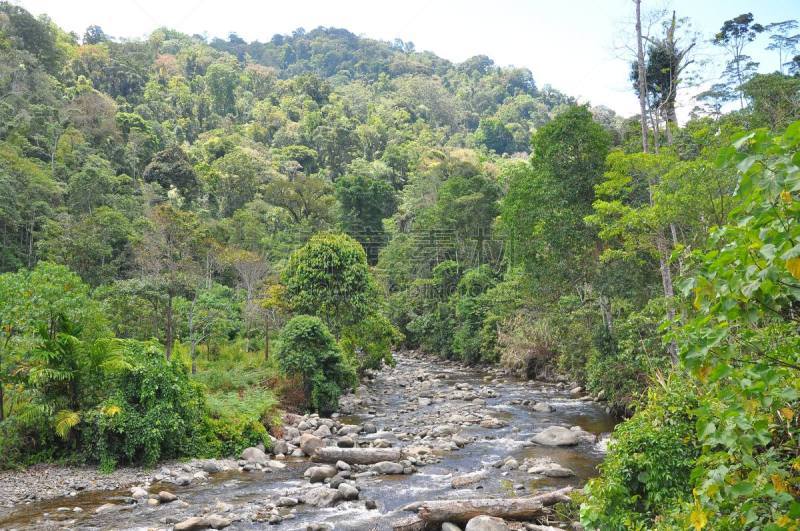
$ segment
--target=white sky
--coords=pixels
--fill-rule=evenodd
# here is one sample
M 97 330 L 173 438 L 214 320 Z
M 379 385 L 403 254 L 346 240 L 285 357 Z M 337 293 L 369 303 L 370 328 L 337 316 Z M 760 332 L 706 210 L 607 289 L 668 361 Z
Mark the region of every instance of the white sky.
M 166 26 L 190 34 L 226 37 L 232 31 L 247 40 L 267 40 L 277 33 L 287 34 L 299 27 L 309 30 L 318 26 L 341 27 L 360 35 L 385 40 L 401 39 L 414 42 L 417 50 L 428 50 L 453 61 L 460 61 L 477 54 L 489 55 L 497 64 L 530 67 L 538 86 L 548 84 L 593 105 L 605 105 L 624 115 L 638 113 L 637 101 L 628 81 L 629 66 L 619 46 L 625 39 L 633 9 L 632 0 L 410 0 L 387 2 L 372 0 L 295 0 L 291 1 L 201 0 L 16 0 L 18 4 L 36 14 L 46 13 L 60 26 L 81 36 L 88 25 L 96 24 L 113 37 L 143 37 L 157 27 Z M 800 0 L 642 0 L 645 9 L 668 7 L 691 19 L 694 29 L 709 40 L 725 20 L 749 10 L 761 24 L 800 17 Z M 721 69 L 720 51 L 704 43 L 698 56 L 709 61 L 701 70 L 706 83 L 717 77 Z M 762 36 L 745 51 L 762 62 L 762 71 L 777 70 L 777 54 L 765 52 L 766 38 Z M 694 105 L 685 96 L 680 114 L 684 117 Z

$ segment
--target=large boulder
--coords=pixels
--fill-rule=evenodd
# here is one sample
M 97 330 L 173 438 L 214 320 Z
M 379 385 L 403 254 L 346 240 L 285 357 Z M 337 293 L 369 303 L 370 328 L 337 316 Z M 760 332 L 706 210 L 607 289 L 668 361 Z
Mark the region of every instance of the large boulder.
M 392 475 L 402 474 L 404 470 L 404 466 L 399 463 L 392 462 L 388 461 L 383 461 L 372 465 L 371 470 L 377 473 L 377 474 Z
M 331 432 L 330 427 L 325 424 L 322 424 L 315 430 L 313 434 L 318 437 L 322 438 L 326 438 L 331 436 Z
M 301 450 L 308 456 L 313 456 L 317 449 L 325 446 L 324 441 L 320 438 L 314 435 L 307 433 L 305 433 L 300 436 L 300 441 L 299 445 Z
M 269 459 L 263 450 L 256 447 L 249 447 L 241 452 L 240 459 L 247 461 L 248 463 L 265 464 Z
M 319 466 L 313 466 L 306 470 L 304 475 L 313 483 L 320 482 L 324 482 L 325 479 L 330 478 L 336 475 L 338 471 L 336 467 L 329 465 L 321 465 Z
M 338 490 L 343 500 L 353 500 L 358 499 L 359 495 L 359 490 L 354 486 L 350 484 L 346 483 L 342 483 L 338 486 Z
M 510 531 L 510 528 L 506 524 L 504 520 L 499 518 L 488 516 L 478 516 L 469 520 L 465 528 L 465 531 Z
M 305 504 L 311 505 L 322 508 L 332 506 L 341 500 L 342 495 L 338 490 L 324 486 L 311 489 L 303 495 L 303 500 Z
M 535 435 L 532 439 L 533 442 L 544 446 L 573 446 L 578 444 L 579 440 L 578 436 L 575 432 L 563 427 L 557 426 L 552 426 Z

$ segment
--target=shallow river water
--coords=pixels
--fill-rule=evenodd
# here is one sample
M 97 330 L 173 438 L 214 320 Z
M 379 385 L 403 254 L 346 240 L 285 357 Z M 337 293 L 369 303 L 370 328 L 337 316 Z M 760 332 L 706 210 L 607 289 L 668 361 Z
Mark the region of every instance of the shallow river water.
M 282 530 L 305 529 L 311 523 L 329 522 L 338 530 L 391 529 L 392 521 L 406 514 L 396 512 L 401 506 L 414 501 L 452 498 L 517 496 L 568 485 L 581 486 L 593 475 L 604 454 L 605 440 L 616 422 L 599 403 L 571 398 L 567 390 L 554 385 L 517 379 L 492 370 L 465 368 L 455 364 L 405 355 L 399 356 L 396 368 L 383 370 L 361 387 L 356 395 L 344 401 L 347 412 L 337 419 L 350 424 L 375 423 L 378 433 L 359 436 L 359 441 L 379 438 L 391 441 L 394 446 L 426 443 L 425 430 L 449 422 L 454 414 L 473 412 L 508 422 L 503 428 L 485 428 L 476 423 L 460 425 L 460 436 L 474 439 L 459 450 L 437 449 L 440 462 L 421 467 L 412 475 L 359 477 L 360 499 L 324 509 L 301 505 L 294 508 L 294 517 L 274 526 L 244 518 L 234 522 L 228 529 L 272 528 Z M 212 474 L 209 480 L 184 486 L 152 484 L 149 491 L 170 490 L 184 503 L 180 509 L 170 503 L 153 507 L 132 502 L 129 488 L 113 491 L 83 491 L 72 497 L 52 499 L 16 507 L 0 518 L 0 529 L 26 528 L 81 528 L 106 529 L 165 528 L 202 508 L 227 504 L 232 515 L 263 500 L 299 491 L 308 485 L 302 474 L 312 463 L 305 459 L 288 458 L 286 468 L 271 473 L 230 471 Z M 511 455 L 521 463 L 527 458 L 547 458 L 576 472 L 572 478 L 545 478 L 528 474 L 524 469 L 505 471 L 490 465 Z M 531 436 L 553 424 L 566 427 L 578 426 L 596 436 L 571 447 L 548 447 L 531 444 Z M 485 480 L 461 489 L 451 488 L 452 477 L 480 470 L 489 471 Z M 483 399 L 463 401 L 456 386 L 474 389 Z M 553 412 L 537 412 L 521 401 L 550 403 Z M 109 502 L 117 504 L 114 510 L 95 515 L 94 509 Z M 375 500 L 377 509 L 366 510 L 364 500 Z

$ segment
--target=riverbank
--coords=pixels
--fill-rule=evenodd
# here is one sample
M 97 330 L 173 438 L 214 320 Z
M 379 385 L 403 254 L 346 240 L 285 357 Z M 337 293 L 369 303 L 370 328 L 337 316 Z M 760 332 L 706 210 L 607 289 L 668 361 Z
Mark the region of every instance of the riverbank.
M 42 467 L 0 475 L 0 487 L 10 486 L 15 508 L 0 518 L 0 527 L 47 528 L 55 526 L 117 528 L 151 527 L 166 528 L 194 519 L 197 526 L 213 523 L 243 529 L 267 521 L 283 529 L 391 529 L 392 522 L 408 514 L 400 510 L 408 503 L 430 500 L 522 496 L 567 486 L 581 487 L 603 457 L 604 441 L 614 422 L 601 405 L 582 397 L 572 396 L 568 385 L 518 380 L 498 368 L 477 369 L 406 353 L 397 355 L 397 366 L 369 376 L 356 393 L 343 398 L 340 414 L 329 420 L 311 416 L 286 416 L 284 429 L 270 456 L 254 450 L 240 460 L 170 463 L 151 471 L 121 469 L 108 476 L 84 468 Z M 396 449 L 399 458 L 384 462 L 391 464 L 313 463 L 306 456 L 316 446 L 367 450 Z M 176 501 L 159 501 L 161 491 L 175 495 Z

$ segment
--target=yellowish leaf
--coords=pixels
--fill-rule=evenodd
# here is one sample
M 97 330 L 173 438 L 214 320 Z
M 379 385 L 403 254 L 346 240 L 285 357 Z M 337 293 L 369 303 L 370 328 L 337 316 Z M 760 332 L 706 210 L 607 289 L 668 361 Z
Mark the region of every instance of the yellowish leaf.
M 791 519 L 786 515 L 782 515 L 781 517 L 776 520 L 776 524 L 782 527 L 786 527 L 791 523 Z
M 792 275 L 796 279 L 800 280 L 800 257 L 794 257 L 786 261 L 786 265 L 787 269 Z
M 777 474 L 773 474 L 771 477 L 771 480 L 774 487 L 778 492 L 787 492 L 787 487 L 786 483 L 782 477 Z
M 121 408 L 119 406 L 115 405 L 109 405 L 111 406 L 107 406 L 104 410 L 104 414 L 108 416 L 112 417 L 120 413 L 121 412 Z
M 792 409 L 788 407 L 784 407 L 779 410 L 783 418 L 787 421 L 791 421 L 794 417 L 794 413 Z
M 698 506 L 696 506 L 690 515 L 690 522 L 696 531 L 700 531 L 707 525 L 708 521 L 706 513 Z
M 698 376 L 700 380 L 702 383 L 706 383 L 708 377 L 711 371 L 711 367 L 709 365 L 705 365 L 700 368 L 698 372 Z
M 64 439 L 66 439 L 72 428 L 80 422 L 80 415 L 76 412 L 68 410 L 61 410 L 56 413 L 54 421 L 54 428 L 58 436 Z
M 791 194 L 788 190 L 783 190 L 780 194 L 780 196 L 784 203 L 789 204 L 791 203 L 793 199 Z

